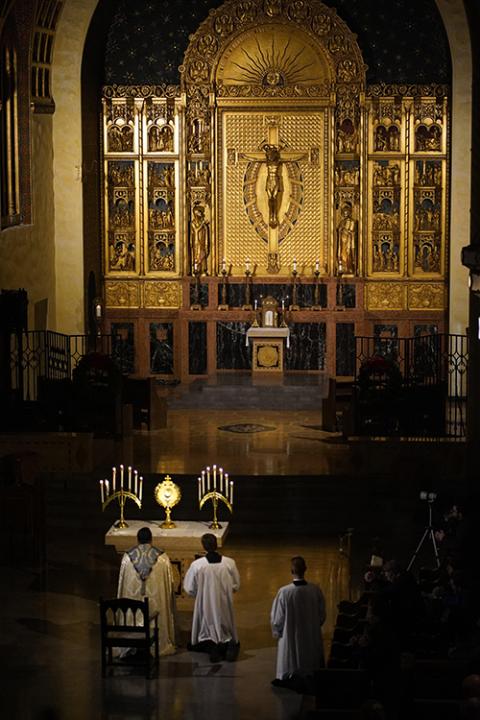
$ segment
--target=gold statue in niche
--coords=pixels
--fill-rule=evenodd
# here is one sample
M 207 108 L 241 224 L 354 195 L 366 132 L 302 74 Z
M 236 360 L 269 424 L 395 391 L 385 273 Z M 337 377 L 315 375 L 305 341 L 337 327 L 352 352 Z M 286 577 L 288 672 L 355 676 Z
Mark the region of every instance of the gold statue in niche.
M 341 219 L 338 224 L 337 229 L 337 272 L 339 275 L 352 274 L 354 275 L 356 271 L 356 222 L 352 216 L 352 208 L 350 204 L 345 204 L 342 209 L 341 214 Z
M 200 203 L 195 203 L 192 209 L 192 215 L 190 225 L 190 247 L 193 273 L 208 274 L 208 260 L 210 253 L 210 225 L 206 216 L 206 209 L 204 205 Z

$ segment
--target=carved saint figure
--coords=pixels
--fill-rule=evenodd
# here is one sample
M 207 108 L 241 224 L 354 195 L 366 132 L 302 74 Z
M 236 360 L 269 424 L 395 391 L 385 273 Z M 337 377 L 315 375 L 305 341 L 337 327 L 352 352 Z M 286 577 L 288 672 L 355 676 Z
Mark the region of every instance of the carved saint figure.
M 337 270 L 339 274 L 355 274 L 356 266 L 356 222 L 352 217 L 352 209 L 350 205 L 346 205 L 342 208 L 341 215 L 341 219 L 337 227 Z
M 278 226 L 278 212 L 279 202 L 282 190 L 282 182 L 280 170 L 281 156 L 279 148 L 276 145 L 266 144 L 263 147 L 266 157 L 267 173 L 266 184 L 265 188 L 268 200 L 269 214 L 269 223 L 270 227 L 274 228 Z
M 208 268 L 208 259 L 210 252 L 210 230 L 209 223 L 205 215 L 205 208 L 202 204 L 197 203 L 193 206 L 190 230 L 190 240 L 192 264 L 192 270 L 197 271 L 201 274 L 207 274 Z

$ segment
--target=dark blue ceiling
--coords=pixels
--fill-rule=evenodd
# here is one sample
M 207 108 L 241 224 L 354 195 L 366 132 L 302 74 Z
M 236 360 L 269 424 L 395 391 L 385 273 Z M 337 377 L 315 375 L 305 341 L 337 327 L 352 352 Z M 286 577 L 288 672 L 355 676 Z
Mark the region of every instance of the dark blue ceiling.
M 367 66 L 367 83 L 450 83 L 451 77 L 449 46 L 443 24 L 434 0 L 324 0 L 326 5 L 336 8 L 339 15 L 356 35 Z M 178 67 L 181 63 L 191 35 L 208 15 L 209 10 L 222 4 L 221 0 L 120 0 L 108 32 L 105 57 L 105 84 L 177 84 L 179 80 Z

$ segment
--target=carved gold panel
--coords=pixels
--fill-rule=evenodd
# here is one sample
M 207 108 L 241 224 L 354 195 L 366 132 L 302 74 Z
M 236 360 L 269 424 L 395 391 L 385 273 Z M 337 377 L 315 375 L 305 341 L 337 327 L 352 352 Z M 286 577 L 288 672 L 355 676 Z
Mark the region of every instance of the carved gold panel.
M 404 205 L 405 163 L 400 157 L 394 159 L 382 157 L 375 157 L 368 161 L 368 229 L 367 236 L 370 240 L 367 250 L 368 266 L 368 276 L 403 276 L 405 272 L 404 253 L 405 232 Z
M 232 264 L 234 273 L 243 272 L 247 257 L 257 268 L 257 273 L 276 272 L 287 274 L 293 259 L 297 258 L 306 265 L 314 265 L 317 258 L 323 266 L 327 261 L 328 217 L 328 152 L 326 111 L 317 107 L 310 112 L 288 110 L 267 113 L 256 110 L 224 110 L 220 116 L 220 133 L 218 145 L 219 204 L 218 209 L 219 257 L 224 257 Z M 278 154 L 274 164 L 267 154 L 265 147 L 277 148 Z M 276 217 L 272 218 L 271 200 L 274 190 Z M 277 267 L 270 259 L 277 256 Z M 272 190 L 273 180 L 277 184 Z
M 144 208 L 144 259 L 145 274 L 163 275 L 167 274 L 178 273 L 180 250 L 178 240 L 177 242 L 180 209 L 178 199 L 178 161 L 154 158 L 144 161 L 144 170 L 143 174 L 144 182 L 143 190 Z
M 141 287 L 139 281 L 110 281 L 108 279 L 105 283 L 105 300 L 107 308 L 139 308 L 141 304 Z
M 446 287 L 441 283 L 429 283 L 413 284 L 408 284 L 408 310 L 444 310 L 446 307 Z
M 391 310 L 402 310 L 406 308 L 407 290 L 406 285 L 399 283 L 389 282 L 387 283 L 369 283 L 366 287 L 366 309 L 370 311 Z
M 422 156 L 410 161 L 410 174 L 411 182 L 409 203 L 410 207 L 409 224 L 410 228 L 409 237 L 409 276 L 423 278 L 442 277 L 445 271 L 446 243 L 446 160 L 429 156 Z
M 139 149 L 139 132 L 141 104 L 133 97 L 103 99 L 103 148 L 106 156 L 125 156 L 137 154 Z
M 105 231 L 105 271 L 107 275 L 137 275 L 141 272 L 139 247 L 140 225 L 139 200 L 140 196 L 138 163 L 136 159 L 112 158 L 105 160 L 104 168 L 105 184 L 104 213 Z
M 179 308 L 182 304 L 182 289 L 180 283 L 169 281 L 152 281 L 146 280 L 144 286 L 144 306 L 147 308 Z
M 252 372 L 279 373 L 283 372 L 283 339 L 278 340 L 253 338 L 252 363 Z

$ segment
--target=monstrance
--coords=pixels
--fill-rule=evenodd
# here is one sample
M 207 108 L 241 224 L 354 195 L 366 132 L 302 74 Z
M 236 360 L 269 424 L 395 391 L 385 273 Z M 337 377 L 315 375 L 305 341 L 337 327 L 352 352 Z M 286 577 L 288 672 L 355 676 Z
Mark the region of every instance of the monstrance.
M 159 527 L 166 529 L 171 529 L 176 527 L 175 523 L 170 519 L 171 509 L 181 500 L 181 492 L 179 487 L 172 481 L 170 476 L 166 474 L 164 481 L 158 484 L 155 488 L 154 494 L 156 502 L 164 508 L 166 513 L 166 519 Z

